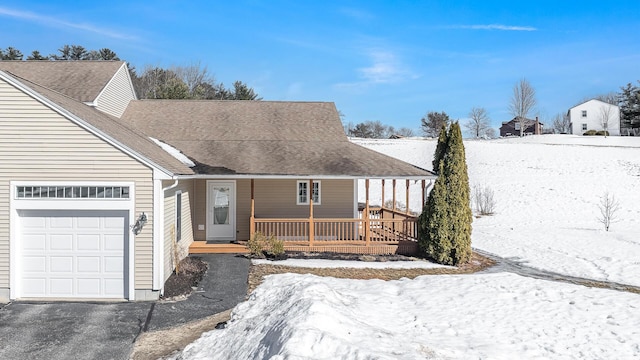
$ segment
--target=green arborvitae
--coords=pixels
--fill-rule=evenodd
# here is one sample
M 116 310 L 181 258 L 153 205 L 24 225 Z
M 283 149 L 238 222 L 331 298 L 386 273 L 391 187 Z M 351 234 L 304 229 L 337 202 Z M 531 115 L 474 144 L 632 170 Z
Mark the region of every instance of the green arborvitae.
M 447 150 L 448 137 L 447 126 L 446 124 L 443 124 L 442 128 L 439 135 L 436 149 L 434 153 L 434 158 L 432 164 L 433 171 L 438 174 L 440 161 L 442 160 Z
M 448 141 L 448 150 L 443 161 L 443 170 L 441 174 L 446 178 L 447 188 L 447 194 L 451 240 L 451 254 L 454 264 L 465 263 L 469 261 L 471 257 L 471 225 L 473 217 L 470 205 L 470 196 L 469 181 L 466 162 L 465 153 L 460 127 L 457 122 L 450 126 Z
M 451 252 L 451 244 L 449 231 L 451 227 L 449 223 L 446 180 L 445 176 L 439 176 L 430 192 L 428 200 L 420 219 L 419 234 L 419 245 L 422 251 L 428 256 L 439 263 L 448 264 L 453 264 L 453 260 L 450 256 Z M 444 165 L 441 161 L 439 170 L 444 170 Z
M 445 136 L 446 141 L 445 150 L 437 167 L 439 176 L 434 185 L 419 220 L 419 245 L 426 254 L 434 260 L 440 263 L 452 265 L 468 262 L 471 257 L 471 230 L 472 214 L 469 201 L 469 186 L 464 147 L 459 124 L 455 123 L 451 125 Z

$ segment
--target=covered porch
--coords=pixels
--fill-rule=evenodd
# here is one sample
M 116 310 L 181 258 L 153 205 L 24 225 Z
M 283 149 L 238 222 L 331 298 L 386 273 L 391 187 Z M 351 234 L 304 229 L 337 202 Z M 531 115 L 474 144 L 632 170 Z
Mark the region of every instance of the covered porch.
M 255 179 L 250 180 L 250 199 L 249 238 L 258 233 L 268 236 L 273 236 L 284 242 L 286 251 L 326 252 L 368 254 L 401 254 L 412 255 L 418 251 L 418 233 L 417 214 L 410 211 L 411 182 L 419 183 L 420 201 L 418 206 L 421 210 L 426 198 L 427 189 L 431 182 L 427 183 L 426 179 L 417 179 L 413 177 L 401 179 L 375 179 L 381 183 L 379 204 L 372 205 L 370 201 L 370 179 L 364 179 L 364 202 L 359 202 L 354 198 L 354 214 L 352 218 L 340 217 L 315 216 L 313 196 L 309 196 L 307 216 L 291 218 L 269 218 L 256 216 L 256 208 L 262 205 L 256 203 Z M 236 239 L 238 240 L 227 243 L 215 243 L 204 241 L 194 241 L 189 249 L 189 253 L 248 253 L 246 244 L 249 239 Z M 400 187 L 404 187 L 404 199 L 399 199 L 396 190 Z M 314 189 L 314 179 L 308 179 L 308 189 Z M 402 200 L 407 205 L 402 208 L 396 206 Z M 385 194 L 386 185 L 391 185 L 391 191 Z

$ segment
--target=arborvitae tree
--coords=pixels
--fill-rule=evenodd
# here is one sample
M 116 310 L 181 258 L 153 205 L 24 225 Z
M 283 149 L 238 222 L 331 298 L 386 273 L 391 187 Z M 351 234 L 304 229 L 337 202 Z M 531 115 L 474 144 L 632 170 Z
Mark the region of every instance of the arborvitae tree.
M 449 209 L 449 214 L 451 230 L 451 257 L 453 260 L 453 264 L 465 263 L 469 261 L 471 257 L 471 225 L 473 217 L 470 205 L 470 195 L 469 182 L 465 154 L 461 131 L 459 124 L 457 122 L 450 126 L 448 141 L 447 151 L 443 160 L 443 164 L 444 168 L 441 174 L 446 178 L 447 188 L 447 197 Z
M 449 214 L 446 190 L 447 192 L 446 179 L 444 176 L 439 176 L 430 192 L 427 202 L 419 219 L 419 245 L 422 251 L 428 256 L 439 263 L 446 264 L 450 264 L 454 263 L 451 257 L 450 224 Z M 441 161 L 439 168 L 439 172 L 443 172 L 444 165 Z
M 444 139 L 446 143 L 445 149 L 438 166 L 438 177 L 430 194 L 419 220 L 419 244 L 422 250 L 430 257 L 440 263 L 452 265 L 468 262 L 471 257 L 471 230 L 472 214 L 469 201 L 469 186 L 464 147 L 460 127 L 456 121 L 445 133 Z
M 447 131 L 447 125 L 443 124 L 439 135 L 438 140 L 437 146 L 434 154 L 434 158 L 432 164 L 433 171 L 436 173 L 439 173 L 439 165 L 441 160 L 442 160 L 447 149 L 448 136 Z

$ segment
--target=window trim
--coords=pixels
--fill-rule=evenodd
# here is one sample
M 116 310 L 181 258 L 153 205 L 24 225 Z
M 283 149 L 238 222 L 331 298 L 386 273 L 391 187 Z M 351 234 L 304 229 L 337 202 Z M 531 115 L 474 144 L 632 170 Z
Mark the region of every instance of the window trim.
M 103 200 L 116 201 L 129 200 L 131 196 L 130 186 L 122 185 L 100 184 L 93 185 L 77 184 L 69 184 L 61 185 L 44 183 L 40 184 L 32 183 L 15 185 L 15 198 L 19 200 L 78 200 L 82 201 L 93 200 Z
M 176 242 L 179 242 L 182 238 L 182 191 L 180 190 L 175 192 L 174 196 L 175 202 L 175 234 Z
M 305 183 L 308 189 L 309 180 L 298 180 L 296 183 L 296 204 L 299 205 L 309 205 L 309 193 L 306 194 L 306 200 L 303 202 L 300 201 L 300 185 Z M 318 194 L 317 197 L 317 201 L 312 202 L 315 205 L 321 205 L 321 198 L 322 200 L 321 192 L 322 194 L 321 187 L 321 181 L 319 180 L 315 180 L 313 181 L 313 185 L 315 188 L 317 184 L 317 190 Z
M 582 123 L 582 131 L 587 131 L 588 125 L 587 127 L 587 123 Z
M 581 116 L 582 118 L 586 118 L 587 116 L 587 110 L 581 110 Z

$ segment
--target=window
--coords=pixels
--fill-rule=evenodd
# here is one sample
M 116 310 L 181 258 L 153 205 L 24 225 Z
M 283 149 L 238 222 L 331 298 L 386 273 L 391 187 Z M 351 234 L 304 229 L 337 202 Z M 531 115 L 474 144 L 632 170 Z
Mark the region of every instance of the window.
M 16 197 L 19 199 L 129 199 L 129 186 L 16 186 Z
M 585 131 L 587 130 L 587 125 L 588 124 L 584 123 L 582 125 L 582 130 Z
M 309 204 L 308 197 L 308 192 L 309 180 L 298 180 L 297 183 L 297 205 L 302 205 Z M 321 190 L 320 181 L 313 181 L 313 189 L 312 193 L 314 205 L 321 205 Z
M 585 117 L 587 117 L 587 112 L 586 110 L 582 110 L 581 112 L 581 116 L 584 118 Z
M 181 197 L 182 193 L 183 192 L 179 191 L 175 193 L 176 211 L 176 221 L 175 230 L 176 241 L 180 241 L 181 239 L 182 216 L 182 201 Z
M 518 122 L 517 121 L 514 125 L 514 129 L 516 130 L 520 130 L 521 124 Z

